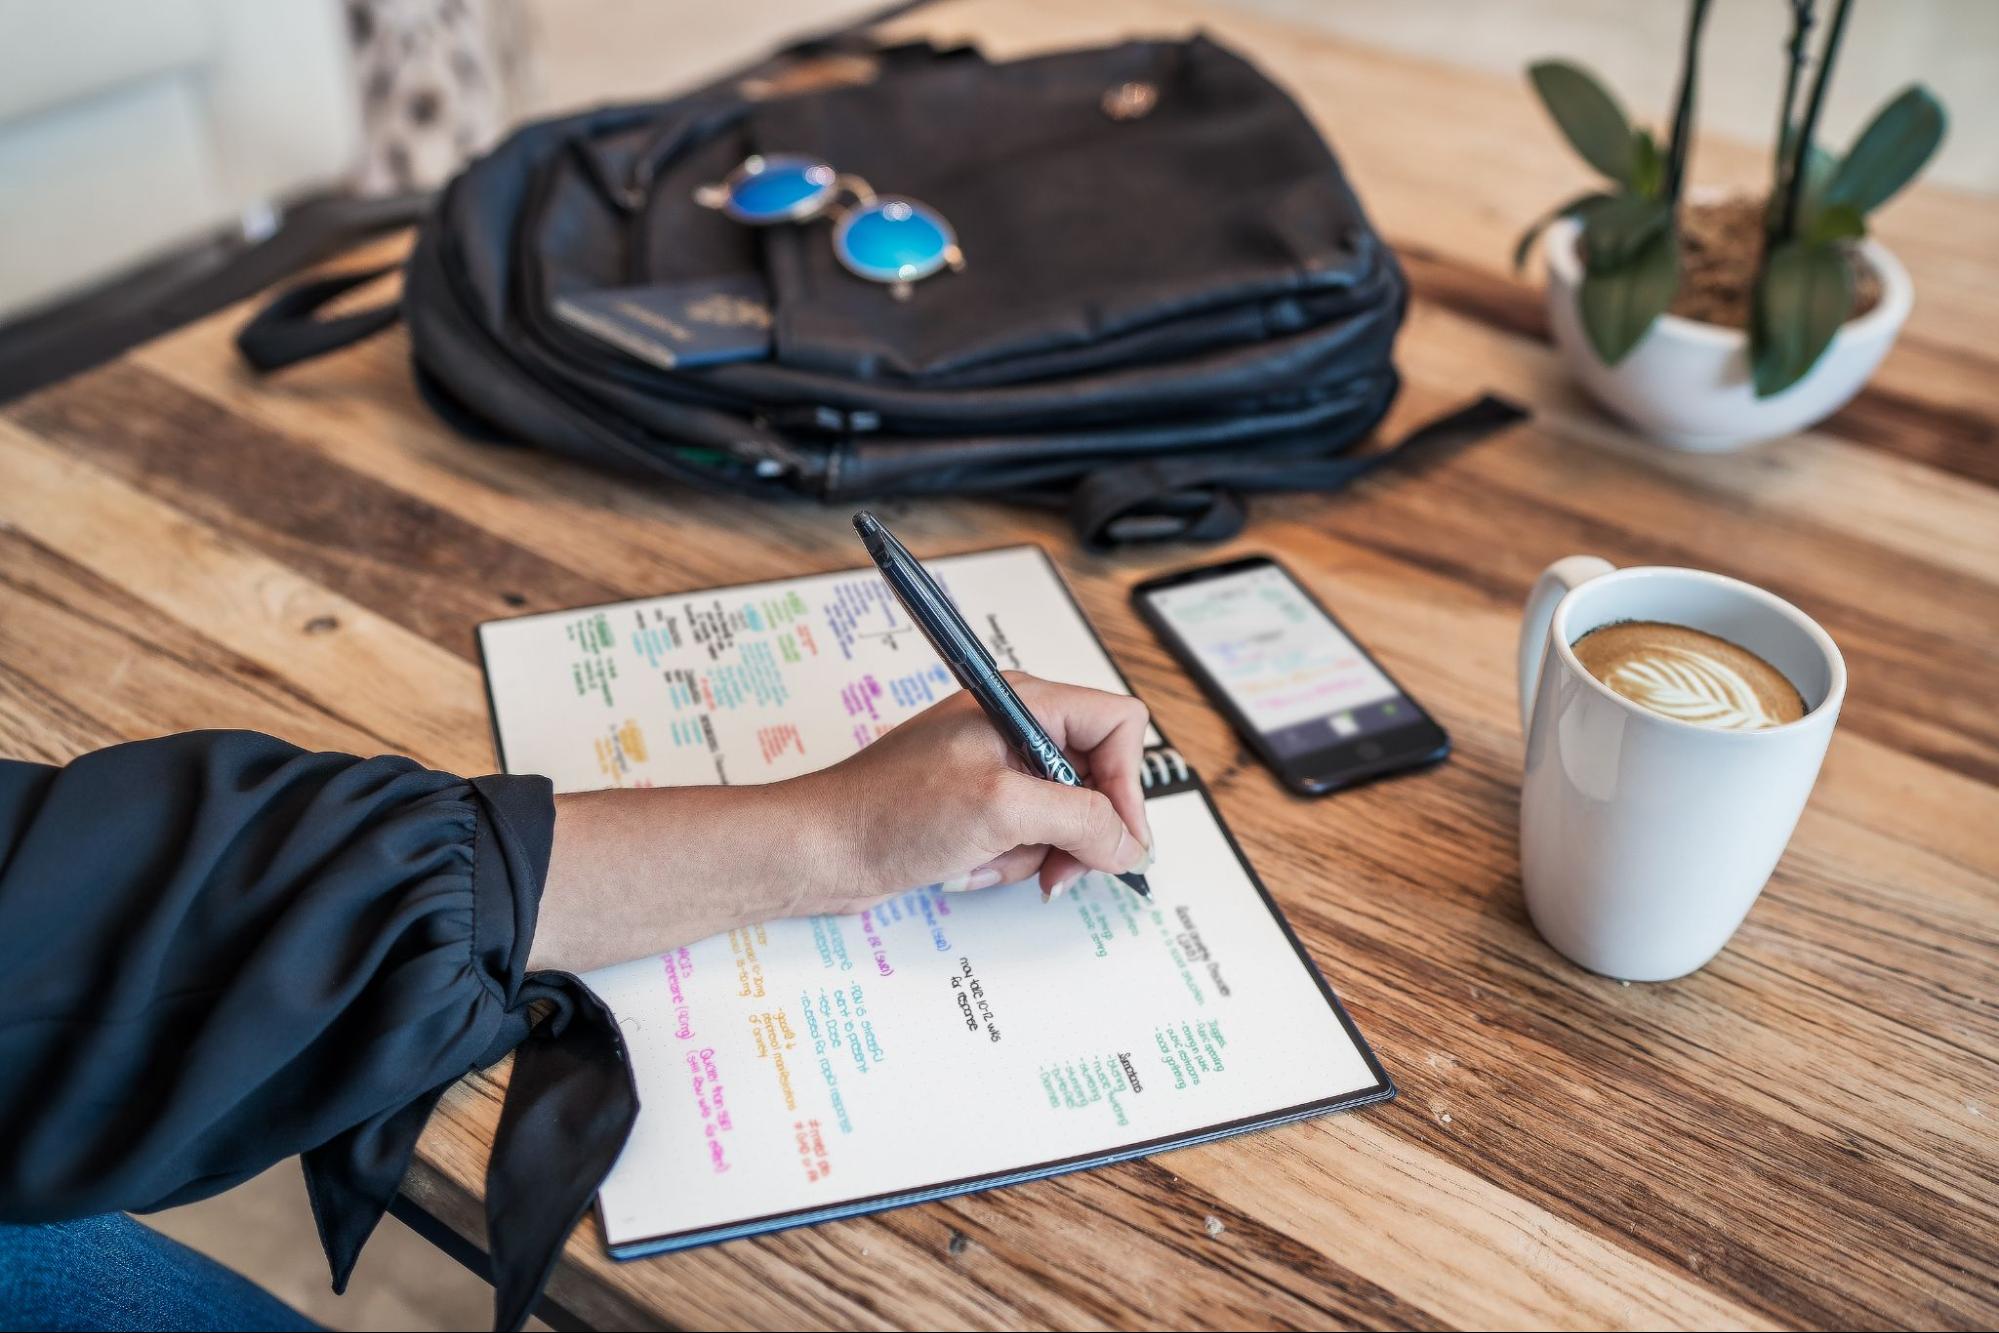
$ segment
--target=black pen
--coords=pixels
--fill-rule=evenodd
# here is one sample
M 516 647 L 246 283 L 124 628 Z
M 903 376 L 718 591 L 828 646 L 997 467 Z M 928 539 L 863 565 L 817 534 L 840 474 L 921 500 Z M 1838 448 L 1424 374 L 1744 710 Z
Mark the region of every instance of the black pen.
M 853 524 L 893 593 L 961 685 L 965 688 L 1031 769 L 1049 780 L 1076 787 L 1083 785 L 1066 757 L 1008 683 L 982 641 L 976 636 L 943 589 L 885 526 L 868 511 L 853 516 Z M 1119 873 L 1116 878 L 1148 900 L 1152 895 L 1145 877 L 1138 873 Z

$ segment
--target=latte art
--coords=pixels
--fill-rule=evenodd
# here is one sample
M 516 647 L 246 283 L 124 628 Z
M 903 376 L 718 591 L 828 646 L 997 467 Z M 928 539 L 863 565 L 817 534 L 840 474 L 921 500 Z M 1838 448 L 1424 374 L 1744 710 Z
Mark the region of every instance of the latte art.
M 1659 716 L 1722 729 L 1759 730 L 1797 720 L 1805 711 L 1803 700 L 1787 678 L 1760 657 L 1724 639 L 1692 628 L 1658 622 L 1622 622 L 1593 631 L 1572 645 L 1578 658 L 1591 674 L 1615 692 Z
M 1734 729 L 1755 729 L 1779 724 L 1778 720 L 1766 714 L 1748 682 L 1728 667 L 1704 655 L 1661 646 L 1645 657 L 1631 659 L 1614 668 L 1605 680 L 1614 690 L 1658 713 L 1681 720 Z

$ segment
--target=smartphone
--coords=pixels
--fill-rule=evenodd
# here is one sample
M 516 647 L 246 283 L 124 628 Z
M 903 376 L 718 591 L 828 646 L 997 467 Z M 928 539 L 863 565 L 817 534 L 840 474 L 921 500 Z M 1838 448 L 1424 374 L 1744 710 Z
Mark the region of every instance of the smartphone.
M 1321 794 L 1445 759 L 1450 743 L 1445 732 L 1282 565 L 1265 556 L 1251 557 L 1156 577 L 1134 587 L 1134 607 L 1264 763 L 1293 791 Z

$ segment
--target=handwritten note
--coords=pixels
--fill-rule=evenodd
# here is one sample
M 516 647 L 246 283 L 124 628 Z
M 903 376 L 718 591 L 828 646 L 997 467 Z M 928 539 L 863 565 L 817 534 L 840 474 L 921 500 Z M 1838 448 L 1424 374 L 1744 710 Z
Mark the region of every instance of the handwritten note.
M 599 1200 L 614 1254 L 644 1253 L 877 1206 L 924 1193 L 1070 1167 L 1386 1094 L 1379 1072 L 1248 873 L 1203 791 L 1181 786 L 1149 800 L 1156 842 L 1150 903 L 1101 876 L 1048 905 L 1031 883 L 960 895 L 919 887 L 856 916 L 778 920 L 591 974 L 586 980 L 619 1017 L 639 1084 L 642 1115 Z M 956 687 L 873 575 L 844 574 L 498 622 L 482 630 L 498 730 L 510 769 L 551 774 L 558 788 L 769 781 L 833 762 Z M 936 561 L 934 568 L 997 654 L 1040 674 L 1121 691 L 1119 677 L 1040 552 L 1019 548 Z M 659 867 L 661 893 L 674 891 L 673 866 Z

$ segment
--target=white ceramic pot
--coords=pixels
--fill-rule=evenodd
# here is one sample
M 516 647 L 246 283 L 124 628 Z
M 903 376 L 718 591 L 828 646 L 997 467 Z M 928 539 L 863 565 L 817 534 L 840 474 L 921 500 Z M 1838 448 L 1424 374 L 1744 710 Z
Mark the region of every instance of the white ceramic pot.
M 1584 269 L 1577 251 L 1578 224 L 1563 218 L 1548 228 L 1545 244 L 1548 310 L 1554 338 L 1572 373 L 1594 397 L 1661 444 L 1677 449 L 1706 452 L 1731 450 L 1809 427 L 1842 407 L 1862 388 L 1893 343 L 1913 304 L 1913 287 L 1907 272 L 1887 249 L 1869 240 L 1861 243 L 1861 253 L 1882 279 L 1882 298 L 1870 312 L 1843 325 L 1812 369 L 1794 385 L 1768 398 L 1755 397 L 1745 332 L 1662 314 L 1638 344 L 1616 367 L 1606 366 L 1589 343 L 1576 298 Z

